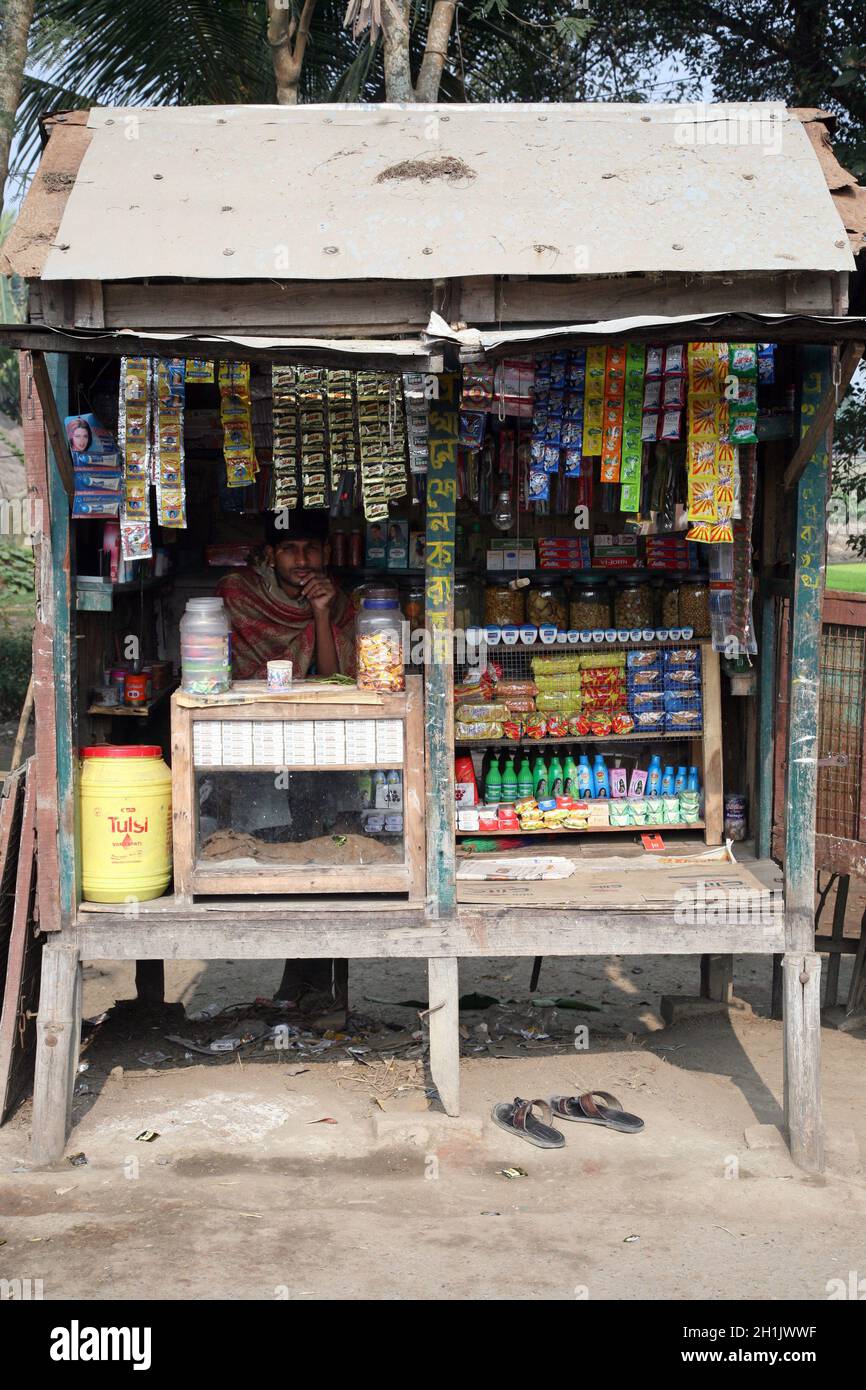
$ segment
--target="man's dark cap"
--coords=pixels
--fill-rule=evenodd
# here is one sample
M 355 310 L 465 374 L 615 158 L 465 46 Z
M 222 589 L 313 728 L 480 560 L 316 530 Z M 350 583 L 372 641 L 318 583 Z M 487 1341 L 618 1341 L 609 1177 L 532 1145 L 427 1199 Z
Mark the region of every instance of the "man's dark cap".
M 329 535 L 329 515 L 327 511 L 298 508 L 287 508 L 274 512 L 265 513 L 265 543 L 277 549 L 285 541 L 314 540 L 325 543 Z

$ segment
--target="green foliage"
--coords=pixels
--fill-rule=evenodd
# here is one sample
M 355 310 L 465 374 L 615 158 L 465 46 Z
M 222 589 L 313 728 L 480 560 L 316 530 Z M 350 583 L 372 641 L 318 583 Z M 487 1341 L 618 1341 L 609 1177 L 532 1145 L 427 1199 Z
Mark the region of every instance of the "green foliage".
M 10 719 L 18 717 L 24 702 L 32 668 L 32 638 L 29 632 L 11 632 L 0 629 L 0 718 Z
M 1 543 L 0 548 L 0 607 L 35 595 L 34 561 L 32 551 L 23 547 L 10 543 Z

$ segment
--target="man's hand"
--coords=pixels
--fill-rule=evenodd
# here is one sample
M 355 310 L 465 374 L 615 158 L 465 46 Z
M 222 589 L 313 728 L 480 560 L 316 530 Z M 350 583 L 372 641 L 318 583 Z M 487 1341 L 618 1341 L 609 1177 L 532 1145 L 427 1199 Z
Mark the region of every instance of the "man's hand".
M 327 575 L 314 575 L 305 580 L 301 586 L 302 592 L 310 604 L 316 615 L 328 616 L 337 596 L 337 587 Z

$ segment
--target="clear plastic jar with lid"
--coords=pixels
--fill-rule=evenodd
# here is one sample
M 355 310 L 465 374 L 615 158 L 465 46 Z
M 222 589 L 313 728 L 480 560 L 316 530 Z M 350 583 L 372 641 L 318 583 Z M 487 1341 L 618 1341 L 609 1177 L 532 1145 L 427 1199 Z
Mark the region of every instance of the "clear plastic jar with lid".
M 527 590 L 525 611 L 527 623 L 540 627 L 549 626 L 564 630 L 568 625 L 568 611 L 563 584 L 545 580 L 533 582 Z
M 649 581 L 636 576 L 618 578 L 614 601 L 614 620 L 617 628 L 628 629 L 646 628 L 655 626 L 653 590 Z
M 204 695 L 227 692 L 231 686 L 231 631 L 229 617 L 221 597 L 189 598 L 179 626 L 182 664 L 182 689 L 190 693 Z
M 680 586 L 679 597 L 679 625 L 692 628 L 696 637 L 709 637 L 711 633 L 709 594 L 709 585 L 707 581 L 685 583 Z
M 573 629 L 584 630 L 607 629 L 610 623 L 610 585 L 608 581 L 587 579 L 576 581 L 571 595 L 569 609 L 569 626 Z
M 489 581 L 485 589 L 484 606 L 484 623 L 493 626 L 519 626 L 525 622 L 524 589 L 511 589 L 509 579 Z
M 366 597 L 355 620 L 357 673 L 358 688 L 387 692 L 398 692 L 405 689 L 405 680 L 402 641 L 402 617 L 397 597 Z

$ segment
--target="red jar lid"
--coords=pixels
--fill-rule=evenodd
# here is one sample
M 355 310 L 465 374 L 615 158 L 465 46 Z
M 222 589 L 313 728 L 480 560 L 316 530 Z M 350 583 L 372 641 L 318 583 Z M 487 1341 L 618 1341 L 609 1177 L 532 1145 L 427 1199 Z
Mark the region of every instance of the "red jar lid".
M 80 751 L 81 758 L 121 758 L 128 757 L 151 758 L 162 758 L 162 748 L 157 745 L 102 745 L 82 747 Z

